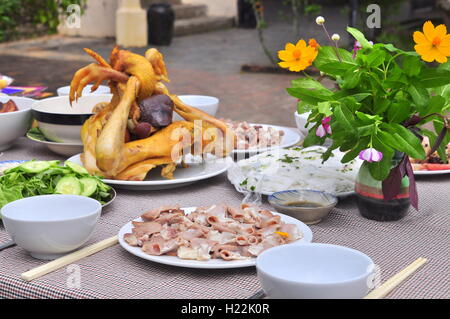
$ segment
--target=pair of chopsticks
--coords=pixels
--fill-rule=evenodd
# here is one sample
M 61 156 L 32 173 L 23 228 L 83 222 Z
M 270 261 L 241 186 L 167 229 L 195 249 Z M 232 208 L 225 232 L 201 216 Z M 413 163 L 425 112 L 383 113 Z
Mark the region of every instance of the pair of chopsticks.
M 22 274 L 21 277 L 24 280 L 28 282 L 45 275 L 81 259 L 96 253 L 100 251 L 110 247 L 118 243 L 118 236 L 114 236 L 107 239 L 101 241 L 59 258 L 52 261 L 48 263 L 35 268 L 28 271 Z
M 427 262 L 427 259 L 420 257 L 408 266 L 399 272 L 389 279 L 387 281 L 364 297 L 364 299 L 379 299 L 383 298 L 391 292 L 395 288 Z

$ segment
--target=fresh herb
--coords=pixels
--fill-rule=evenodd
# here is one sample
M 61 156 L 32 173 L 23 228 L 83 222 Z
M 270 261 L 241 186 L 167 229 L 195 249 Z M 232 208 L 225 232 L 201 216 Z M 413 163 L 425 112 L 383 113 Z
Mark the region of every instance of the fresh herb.
M 245 180 L 240 183 L 240 186 L 244 186 L 248 184 L 248 178 L 245 179 Z
M 277 160 L 285 163 L 291 163 L 295 160 L 299 158 L 300 157 L 292 157 L 286 154 L 284 154 L 284 158 L 280 159 Z
M 111 199 L 111 187 L 102 182 L 98 177 L 92 176 L 82 167 L 76 164 L 67 161 L 65 166 L 59 166 L 60 161 L 37 161 L 33 160 L 9 169 L 5 171 L 3 176 L 0 177 L 0 208 L 10 202 L 24 198 L 41 195 L 58 194 L 65 193 L 63 194 L 84 195 L 93 198 L 104 204 Z M 70 179 L 70 183 L 66 182 Z
M 256 187 L 255 186 L 251 186 L 250 189 L 251 191 L 255 191 Z

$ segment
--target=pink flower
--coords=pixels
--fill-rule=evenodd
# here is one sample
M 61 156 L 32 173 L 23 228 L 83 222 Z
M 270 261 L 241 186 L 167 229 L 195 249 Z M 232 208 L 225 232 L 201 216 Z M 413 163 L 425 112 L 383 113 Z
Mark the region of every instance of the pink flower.
M 383 154 L 375 149 L 373 148 L 367 148 L 369 149 L 362 150 L 359 155 L 359 158 L 362 160 L 369 162 L 378 162 L 382 160 L 383 156 Z
M 332 132 L 331 127 L 329 123 L 331 121 L 331 117 L 329 116 L 324 118 L 323 118 L 321 123 L 323 123 L 317 128 L 316 132 L 316 136 L 321 137 L 321 138 L 328 134 L 330 134 L 331 136 Z
M 362 47 L 359 42 L 360 41 L 355 41 L 353 49 L 353 54 L 352 58 L 355 59 L 357 52 L 358 51 L 361 49 L 362 49 Z M 368 42 L 372 45 L 373 45 L 373 42 L 371 41 Z
M 331 120 L 331 117 L 329 116 L 322 119 L 322 126 L 323 126 L 327 133 L 331 135 L 332 134 L 331 125 L 329 124 Z
M 325 136 L 327 134 L 326 130 L 323 125 L 321 125 L 317 128 L 316 132 L 316 136 L 321 137 L 321 138 Z

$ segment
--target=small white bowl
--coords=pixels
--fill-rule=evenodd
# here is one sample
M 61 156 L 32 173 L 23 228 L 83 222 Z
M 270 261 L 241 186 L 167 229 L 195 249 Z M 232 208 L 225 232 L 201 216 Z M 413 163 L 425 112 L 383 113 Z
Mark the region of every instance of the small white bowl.
M 102 206 L 97 200 L 88 197 L 71 195 L 45 195 L 31 197 L 15 201 L 4 206 L 1 210 L 2 219 L 7 232 L 17 245 L 28 251 L 35 258 L 49 260 L 57 258 L 80 247 L 89 239 L 101 214 Z
M 9 101 L 9 100 L 13 100 L 19 109 L 19 111 L 4 113 L 0 113 L 0 151 L 3 151 L 11 147 L 14 142 L 20 137 L 25 135 L 25 134 L 29 129 L 31 125 L 31 107 L 35 101 L 35 100 L 29 98 L 8 96 L 3 96 L 3 94 L 0 98 L 0 102 L 5 103 Z
M 358 299 L 364 297 L 369 289 L 369 277 L 372 273 L 374 265 L 372 260 L 366 255 L 354 249 L 335 245 L 312 243 L 314 244 L 291 245 L 278 246 L 267 250 L 258 256 L 256 263 L 258 277 L 262 287 L 268 297 L 277 299 L 281 298 L 288 299 Z
M 100 85 L 94 92 L 90 92 L 93 85 L 88 85 L 83 89 L 82 94 L 83 96 L 87 95 L 96 94 L 111 94 L 110 89 L 108 86 Z M 57 89 L 57 95 L 60 96 L 65 96 L 69 95 L 70 91 L 70 86 L 65 86 Z
M 181 95 L 177 97 L 179 97 L 181 101 L 187 105 L 194 107 L 212 116 L 215 116 L 218 110 L 219 106 L 219 99 L 215 97 L 210 96 L 196 95 Z M 178 114 L 174 113 L 173 121 L 179 121 L 183 120 Z
M 67 143 L 75 143 L 82 144 L 80 133 L 83 124 L 93 113 L 92 111 L 95 105 L 101 102 L 110 102 L 112 98 L 112 94 L 98 94 L 96 95 L 87 95 L 80 98 L 70 106 L 69 100 L 69 96 L 62 96 L 49 98 L 37 101 L 32 105 L 32 115 L 37 120 L 39 128 L 47 139 L 54 142 Z
M 300 114 L 296 111 L 294 114 L 295 120 L 297 127 L 301 133 L 305 136 L 307 136 L 310 128 L 314 126 L 311 124 L 306 127 L 304 126 L 307 124 L 307 120 L 309 116 L 311 113 L 309 112 Z

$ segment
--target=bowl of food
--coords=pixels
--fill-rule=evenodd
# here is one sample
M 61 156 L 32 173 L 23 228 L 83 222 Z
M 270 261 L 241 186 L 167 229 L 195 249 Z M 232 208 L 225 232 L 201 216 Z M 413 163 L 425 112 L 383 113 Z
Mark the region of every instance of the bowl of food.
M 0 96 L 0 151 L 8 149 L 16 140 L 27 132 L 31 125 L 31 107 L 35 100 L 28 98 L 20 97 Z
M 88 85 L 83 89 L 82 94 L 83 96 L 88 95 L 95 94 L 93 95 L 104 94 L 110 94 L 110 88 L 107 86 L 101 85 L 93 92 L 91 92 L 91 87 L 92 89 L 93 85 Z M 70 92 L 70 86 L 65 86 L 57 89 L 57 95 L 60 96 L 68 96 Z
M 26 250 L 35 258 L 49 260 L 57 258 L 65 254 L 78 248 L 87 242 L 93 232 L 102 210 L 102 206 L 97 200 L 83 196 L 71 195 L 43 195 L 26 198 L 12 202 L 4 206 L 1 210 L 3 220 L 6 230 L 14 242 L 20 247 Z
M 265 293 L 269 298 L 280 299 L 359 299 L 364 297 L 369 290 L 371 277 L 374 269 L 374 264 L 371 258 L 359 251 L 341 246 L 326 244 L 313 243 L 311 244 L 286 245 L 270 248 L 257 257 L 256 265 L 258 278 Z
M 286 190 L 288 191 L 275 192 L 267 198 L 269 202 L 278 212 L 289 215 L 307 224 L 318 224 L 323 218 L 327 216 L 336 205 L 338 201 L 337 197 L 329 193 L 315 190 Z
M 68 96 L 62 96 L 49 98 L 37 101 L 32 105 L 32 115 L 37 120 L 39 129 L 49 141 L 64 143 L 82 143 L 80 135 L 81 127 L 88 118 L 93 115 L 94 108 L 99 108 L 105 105 L 111 101 L 112 94 L 100 94 L 96 95 L 89 95 L 80 97 L 77 102 L 73 102 L 71 107 Z
M 196 95 L 180 95 L 179 98 L 182 102 L 188 105 L 196 108 L 212 116 L 215 116 L 218 110 L 219 106 L 219 99 L 215 97 L 210 96 Z M 178 114 L 174 113 L 173 121 L 178 121 L 183 120 Z

